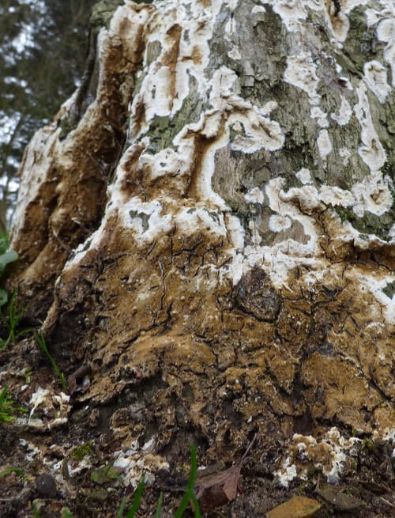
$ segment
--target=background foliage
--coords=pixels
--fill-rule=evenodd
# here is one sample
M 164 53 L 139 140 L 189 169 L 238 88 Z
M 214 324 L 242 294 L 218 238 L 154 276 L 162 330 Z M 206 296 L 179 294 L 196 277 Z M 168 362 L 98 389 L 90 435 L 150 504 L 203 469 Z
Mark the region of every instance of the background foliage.
M 17 170 L 24 148 L 35 130 L 51 119 L 65 99 L 72 93 L 81 77 L 87 52 L 89 18 L 92 7 L 97 0 L 1 0 L 0 5 L 0 230 L 4 230 L 15 200 L 18 185 Z

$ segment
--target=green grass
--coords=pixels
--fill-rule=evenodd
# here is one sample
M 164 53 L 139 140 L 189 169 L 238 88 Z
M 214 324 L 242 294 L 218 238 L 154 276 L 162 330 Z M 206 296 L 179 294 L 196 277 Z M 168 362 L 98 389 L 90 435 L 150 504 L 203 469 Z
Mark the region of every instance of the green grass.
M 126 505 L 126 497 L 122 498 L 121 503 L 116 515 L 116 518 L 122 518 L 124 517 L 124 513 Z
M 61 518 L 73 518 L 73 515 L 69 508 L 66 506 L 67 507 L 63 507 L 61 511 Z
M 7 387 L 5 385 L 0 391 L 0 424 L 5 423 L 12 423 L 18 414 L 26 412 L 26 409 L 17 404 L 16 404 Z
M 46 342 L 44 338 L 40 333 L 35 333 L 35 339 L 36 343 L 39 349 L 42 353 L 47 359 L 56 377 L 59 381 L 64 391 L 67 391 L 68 386 L 64 375 L 62 371 L 56 361 L 50 353 L 47 346 Z
M 175 518 L 182 518 L 190 502 L 191 502 L 194 509 L 194 514 L 195 518 L 200 518 L 201 516 L 199 505 L 194 492 L 194 487 L 196 482 L 197 476 L 197 469 L 198 471 L 197 462 L 196 448 L 194 445 L 191 449 L 191 465 L 189 477 L 187 487 L 179 507 L 175 514 Z
M 14 473 L 19 477 L 23 479 L 25 478 L 25 473 L 23 469 L 17 467 L 11 466 L 10 467 L 4 468 L 4 469 L 0 471 L 0 479 L 5 477 L 13 473 Z
M 31 331 L 30 329 L 19 332 L 17 330 L 19 323 L 22 317 L 22 314 L 17 306 L 17 299 L 16 292 L 14 292 L 9 300 L 7 308 L 7 314 L 2 316 L 2 323 L 7 329 L 7 338 L 0 338 L 0 349 L 3 349 L 7 347 L 11 344 L 15 343 L 16 339 L 25 334 Z
M 135 491 L 133 499 L 132 504 L 129 510 L 126 514 L 126 518 L 134 518 L 139 508 L 140 508 L 142 496 L 145 488 L 145 481 L 144 476 L 140 481 Z
M 162 517 L 163 501 L 163 492 L 161 492 L 160 495 L 158 502 L 157 507 L 155 514 L 155 518 L 160 518 Z

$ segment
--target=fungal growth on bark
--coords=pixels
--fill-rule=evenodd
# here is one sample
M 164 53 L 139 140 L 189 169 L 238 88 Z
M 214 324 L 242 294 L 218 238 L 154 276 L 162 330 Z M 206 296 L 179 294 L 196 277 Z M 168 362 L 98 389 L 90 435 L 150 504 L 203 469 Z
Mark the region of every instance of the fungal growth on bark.
M 72 387 L 66 395 L 35 353 L 35 341 L 24 338 L 9 352 L 1 376 L 31 413 L 16 422 L 26 436 L 18 446 L 20 455 L 30 455 L 55 477 L 66 501 L 96 507 L 76 494 L 76 484 L 105 460 L 92 455 L 79 464 L 69 453 L 79 443 L 101 441 L 106 463 L 119 470 L 122 484 L 135 487 L 144 472 L 153 486 L 189 458 L 188 444 L 197 443 L 200 465 L 223 463 L 228 466 L 245 451 L 254 434 L 257 438 L 245 462 L 244 493 L 231 504 L 234 517 L 260 516 L 307 484 L 312 494 L 317 484 L 365 484 L 361 499 L 376 499 L 363 516 L 390 516 L 392 496 L 366 493 L 373 478 L 387 488 L 393 479 L 395 307 L 395 224 L 394 181 L 395 159 L 395 4 L 390 0 L 160 0 L 146 2 L 100 2 L 96 12 L 97 33 L 95 58 L 82 100 L 79 91 L 62 106 L 54 121 L 36 134 L 26 151 L 21 168 L 21 186 L 12 231 L 12 246 L 21 257 L 10 278 L 30 323 L 37 326 Z M 54 452 L 37 432 L 53 438 Z M 27 388 L 23 372 L 33 371 Z

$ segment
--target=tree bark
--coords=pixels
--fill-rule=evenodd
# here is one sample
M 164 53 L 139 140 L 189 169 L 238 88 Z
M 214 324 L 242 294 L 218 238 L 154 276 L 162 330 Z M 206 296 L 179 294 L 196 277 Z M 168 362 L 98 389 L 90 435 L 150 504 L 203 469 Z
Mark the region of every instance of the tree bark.
M 65 103 L 54 122 L 37 133 L 26 151 L 12 240 L 21 259 L 9 282 L 16 287 L 30 321 L 40 324 L 50 350 L 68 376 L 84 365 L 90 374 L 72 380 L 71 399 L 62 409 L 64 436 L 54 439 L 66 458 L 67 444 L 106 437 L 107 456 L 121 468 L 124 484 L 137 483 L 142 473 L 172 470 L 188 459 L 188 443 L 197 443 L 200 464 L 230 463 L 242 455 L 254 434 L 258 435 L 245 469 L 245 493 L 232 504 L 232 516 L 259 516 L 307 479 L 311 493 L 320 481 L 358 483 L 377 476 L 387 486 L 392 476 L 391 447 L 394 435 L 395 214 L 393 176 L 395 164 L 395 7 L 390 0 L 266 0 L 162 0 L 147 4 L 128 1 L 114 10 L 98 33 L 96 59 L 80 120 L 69 125 L 76 95 Z M 43 368 L 35 370 L 23 399 L 27 404 L 40 385 L 48 390 L 44 407 L 61 391 L 54 379 L 43 380 Z M 376 496 L 374 508 L 368 507 L 366 516 L 389 516 L 392 496 L 385 496 L 387 505 Z M 28 368 L 31 360 L 20 352 L 35 345 L 16 345 L 8 362 Z M 50 410 L 42 420 L 43 429 L 55 434 L 59 415 Z M 69 489 L 74 484 L 57 473 L 58 482 Z M 43 457 L 47 450 L 32 439 Z M 14 374 L 15 389 L 24 382 Z

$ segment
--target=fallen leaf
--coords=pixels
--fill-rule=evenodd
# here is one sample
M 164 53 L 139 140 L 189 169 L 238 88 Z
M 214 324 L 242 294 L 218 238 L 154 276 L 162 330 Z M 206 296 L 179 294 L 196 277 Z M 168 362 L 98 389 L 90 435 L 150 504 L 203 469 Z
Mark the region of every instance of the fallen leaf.
M 203 511 L 207 511 L 227 504 L 235 499 L 237 495 L 242 464 L 247 456 L 256 439 L 255 435 L 239 462 L 228 469 L 208 474 L 202 473 L 199 475 L 195 486 L 196 496 Z
M 363 501 L 351 495 L 349 495 L 334 487 L 330 486 L 323 486 L 321 487 L 317 487 L 316 492 L 319 496 L 332 505 L 336 510 L 343 511 L 350 511 L 358 509 L 364 505 Z
M 267 513 L 267 518 L 308 518 L 313 517 L 316 513 L 321 507 L 321 504 L 317 501 L 306 497 L 300 496 L 295 496 L 286 502 L 276 507 Z
M 241 468 L 241 464 L 239 463 L 225 470 L 209 475 L 204 476 L 204 474 L 199 477 L 196 483 L 196 496 L 200 503 L 203 510 L 209 510 L 226 504 L 232 501 L 236 498 L 238 489 Z

